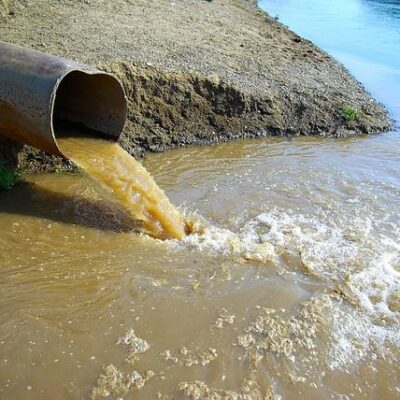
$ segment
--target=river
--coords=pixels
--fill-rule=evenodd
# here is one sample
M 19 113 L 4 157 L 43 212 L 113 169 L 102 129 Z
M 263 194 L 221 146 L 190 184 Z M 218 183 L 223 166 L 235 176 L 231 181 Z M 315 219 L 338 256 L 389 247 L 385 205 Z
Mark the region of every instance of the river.
M 146 156 L 145 165 L 169 196 L 197 226 L 196 232 L 182 241 L 172 240 L 162 241 L 132 232 L 107 192 L 102 192 L 84 175 L 27 175 L 28 183 L 0 195 L 0 349 L 0 399 L 76 399 L 80 398 L 169 399 L 400 399 L 400 203 L 400 132 L 384 134 L 340 139 L 306 137 L 247 140 L 206 147 L 180 149 Z M 398 47 L 400 32 L 400 7 L 399 3 L 367 0 L 297 1 L 267 0 L 260 3 L 271 14 L 339 59 L 389 110 L 394 118 L 400 118 L 400 67 Z

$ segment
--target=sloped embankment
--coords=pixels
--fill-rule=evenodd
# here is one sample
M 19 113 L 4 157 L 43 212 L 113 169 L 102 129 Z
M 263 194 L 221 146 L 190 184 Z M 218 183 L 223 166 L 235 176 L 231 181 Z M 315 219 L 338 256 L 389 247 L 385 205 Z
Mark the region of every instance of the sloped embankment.
M 355 104 L 355 109 L 360 110 L 359 119 L 347 120 L 343 114 L 342 107 L 353 102 L 341 94 L 334 98 L 316 94 L 311 98 L 299 93 L 281 93 L 272 91 L 260 96 L 245 92 L 221 80 L 191 74 L 162 72 L 151 68 L 140 68 L 130 64 L 123 63 L 102 67 L 119 76 L 125 87 L 129 100 L 129 112 L 124 145 L 133 151 L 137 148 L 159 151 L 172 147 L 194 144 L 202 144 L 223 141 L 243 137 L 254 137 L 266 135 L 301 135 L 344 136 L 357 133 L 367 133 L 386 130 L 388 122 L 385 115 L 376 103 L 368 104 Z

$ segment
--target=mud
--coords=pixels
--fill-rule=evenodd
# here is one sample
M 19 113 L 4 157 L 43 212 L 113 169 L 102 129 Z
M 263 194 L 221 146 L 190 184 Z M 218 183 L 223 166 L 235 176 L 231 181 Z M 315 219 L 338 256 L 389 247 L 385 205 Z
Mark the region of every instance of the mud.
M 143 0 L 134 2 L 94 0 L 82 2 L 66 2 L 35 0 L 31 2 L 4 0 L 0 3 L 0 40 L 12 42 L 85 62 L 112 72 L 120 77 L 127 92 L 129 103 L 128 123 L 121 141 L 124 148 L 134 155 L 139 155 L 146 151 L 161 151 L 172 147 L 219 142 L 238 138 L 271 135 L 324 135 L 340 136 L 385 131 L 391 127 L 391 122 L 383 108 L 370 97 L 359 83 L 355 81 L 343 67 L 310 42 L 301 38 L 258 9 L 254 1 L 226 0 L 211 2 L 196 0 L 181 2 Z M 2 157 L 14 163 L 18 152 L 18 165 L 33 170 L 62 170 L 71 168 L 70 164 L 27 147 L 19 148 L 0 144 Z M 342 106 L 350 106 L 360 112 L 358 120 L 347 121 L 341 113 Z

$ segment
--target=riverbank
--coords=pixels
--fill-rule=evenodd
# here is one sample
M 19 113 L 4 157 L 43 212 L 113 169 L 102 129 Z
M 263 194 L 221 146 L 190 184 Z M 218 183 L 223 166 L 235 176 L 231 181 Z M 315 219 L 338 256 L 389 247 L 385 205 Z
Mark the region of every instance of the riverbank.
M 18 1 L 0 1 L 0 39 L 91 64 L 115 73 L 121 78 L 129 98 L 129 116 L 121 143 L 132 154 L 139 155 L 146 151 L 162 151 L 168 148 L 196 144 L 203 144 L 239 138 L 272 135 L 318 135 L 344 136 L 385 131 L 391 128 L 391 122 L 385 111 L 342 66 L 310 42 L 301 38 L 258 9 L 254 1 L 230 0 L 191 0 L 179 2 L 161 0 L 115 1 L 98 0 L 78 1 L 36 0 L 32 2 Z M 68 164 L 33 149 L 6 143 L 1 145 L 3 156 L 10 160 L 18 158 L 19 166 L 32 170 L 62 168 Z

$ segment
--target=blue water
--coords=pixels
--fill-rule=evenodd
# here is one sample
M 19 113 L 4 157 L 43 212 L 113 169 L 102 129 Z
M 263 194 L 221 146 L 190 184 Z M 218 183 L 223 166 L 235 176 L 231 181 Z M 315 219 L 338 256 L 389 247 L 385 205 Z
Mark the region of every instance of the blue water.
M 394 119 L 400 121 L 400 0 L 395 0 L 260 0 L 259 5 L 272 16 L 300 35 L 312 41 L 342 63 L 367 89 L 375 98 L 385 105 Z

